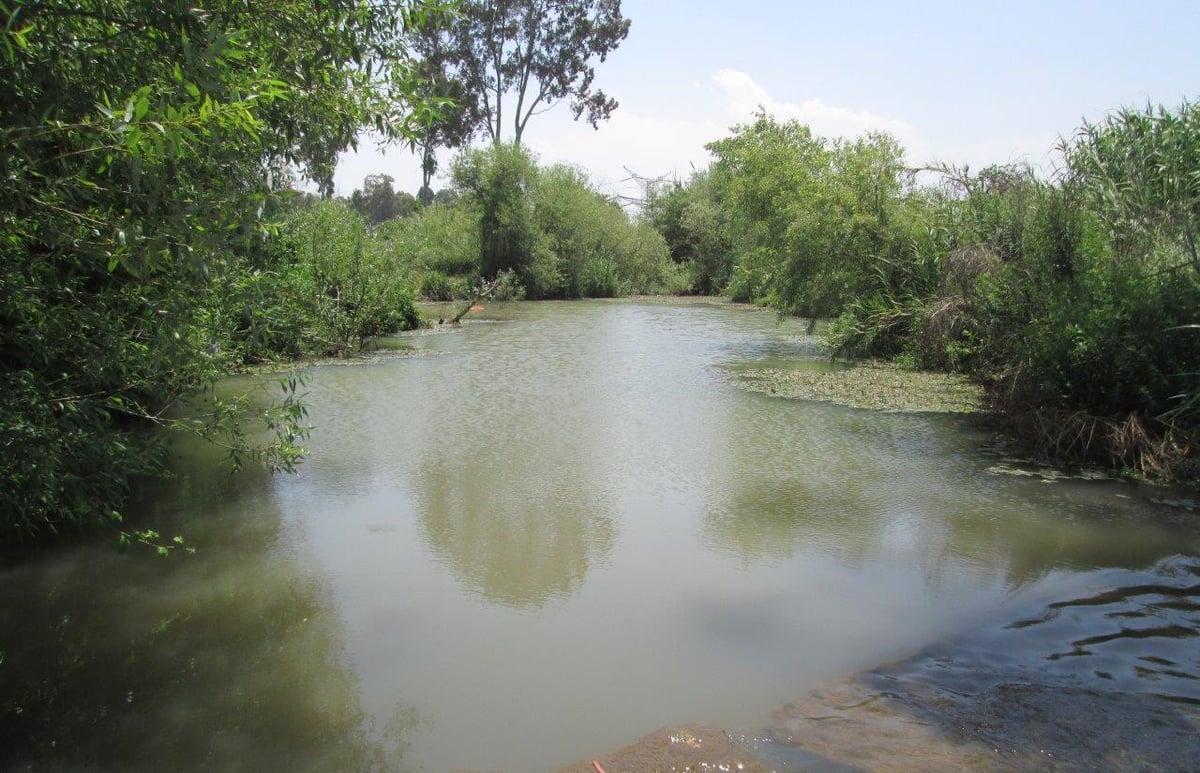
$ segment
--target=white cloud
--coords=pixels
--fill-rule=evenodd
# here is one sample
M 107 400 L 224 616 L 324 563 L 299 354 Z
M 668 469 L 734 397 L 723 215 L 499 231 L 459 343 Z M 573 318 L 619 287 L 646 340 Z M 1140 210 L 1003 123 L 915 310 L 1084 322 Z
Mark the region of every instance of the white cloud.
M 666 175 L 686 180 L 694 170 L 707 166 L 711 157 L 703 145 L 727 135 L 733 124 L 749 121 L 760 107 L 780 119 L 795 119 L 810 126 L 817 135 L 854 138 L 870 130 L 887 131 L 906 144 L 917 134 L 910 123 L 864 111 L 828 105 L 816 98 L 797 103 L 775 99 L 747 73 L 721 68 L 706 83 L 696 80 L 689 82 L 696 96 L 688 116 L 672 113 L 650 113 L 623 106 L 596 131 L 586 124 L 573 123 L 565 112 L 547 118 L 551 126 L 532 126 L 529 143 L 544 163 L 569 162 L 587 169 L 598 187 L 605 192 L 637 195 L 637 184 L 630 180 L 629 170 L 647 178 Z
M 726 101 L 727 112 L 738 121 L 748 120 L 760 107 L 778 119 L 793 119 L 809 126 L 818 136 L 854 138 L 868 131 L 884 131 L 890 133 L 903 143 L 913 138 L 916 132 L 913 126 L 905 121 L 875 114 L 865 110 L 857 110 L 830 105 L 815 97 L 798 103 L 775 99 L 747 73 L 730 69 L 720 69 L 713 78 Z
M 711 158 L 704 145 L 728 135 L 731 125 L 751 120 L 760 106 L 779 119 L 797 119 L 822 136 L 856 137 L 870 130 L 888 131 L 912 151 L 920 148 L 914 127 L 905 121 L 862 110 L 830 105 L 815 97 L 798 103 L 775 98 L 747 73 L 731 69 L 719 69 L 707 81 L 687 80 L 677 86 L 691 95 L 686 112 L 646 109 L 647 99 L 634 108 L 624 104 L 598 129 L 573 121 L 565 106 L 555 109 L 531 123 L 526 142 L 543 163 L 571 163 L 587 170 L 596 186 L 605 193 L 635 196 L 640 192 L 629 172 L 645 177 L 672 176 L 685 181 L 694 170 L 706 167 Z M 339 195 L 348 195 L 367 174 L 382 172 L 396 177 L 398 189 L 415 191 L 420 184 L 419 163 L 409 151 L 391 147 L 384 156 L 370 139 L 364 139 L 357 153 L 344 155 L 335 178 Z M 441 153 L 442 169 L 448 167 L 450 153 Z
M 638 186 L 630 177 L 631 172 L 643 177 L 652 178 L 664 175 L 686 180 L 694 170 L 707 166 L 710 157 L 703 145 L 722 136 L 727 128 L 722 122 L 711 120 L 696 121 L 666 114 L 648 114 L 622 108 L 594 131 L 590 125 L 571 122 L 569 115 L 552 132 L 532 131 L 529 144 L 543 163 L 565 162 L 580 166 L 589 171 L 594 184 L 604 192 L 636 195 Z

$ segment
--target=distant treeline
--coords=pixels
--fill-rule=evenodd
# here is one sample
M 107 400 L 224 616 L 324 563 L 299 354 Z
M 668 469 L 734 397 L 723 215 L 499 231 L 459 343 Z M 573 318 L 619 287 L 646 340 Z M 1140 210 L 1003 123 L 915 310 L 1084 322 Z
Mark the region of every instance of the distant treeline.
M 680 292 L 690 287 L 685 266 L 671 259 L 666 242 L 654 226 L 629 215 L 615 199 L 596 192 L 584 172 L 570 165 L 539 166 L 530 152 L 514 144 L 494 144 L 460 153 L 452 163 L 449 186 L 427 197 L 427 206 L 417 196 L 394 190 L 389 175 L 372 175 L 346 200 L 313 204 L 316 208 L 343 211 L 343 217 L 359 215 L 366 223 L 376 248 L 387 253 L 423 298 L 440 301 L 466 297 L 479 282 L 506 273 L 505 298 L 560 299 Z

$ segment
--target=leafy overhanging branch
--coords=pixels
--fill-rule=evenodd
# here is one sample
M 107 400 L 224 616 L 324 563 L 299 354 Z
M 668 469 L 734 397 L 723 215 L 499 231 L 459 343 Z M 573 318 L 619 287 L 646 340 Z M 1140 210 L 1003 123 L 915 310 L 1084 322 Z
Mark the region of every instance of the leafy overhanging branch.
M 409 140 L 437 109 L 421 96 L 405 39 L 407 30 L 446 8 L 441 2 L 378 3 L 360 0 L 186 3 L 179 0 L 86 0 L 76 3 L 9 0 L 0 4 L 0 76 L 9 91 L 0 108 L 0 370 L 0 507 L 4 541 L 116 519 L 133 475 L 164 470 L 163 447 L 147 429 L 163 423 L 170 407 L 209 388 L 230 365 L 219 326 L 226 295 L 276 250 L 278 214 L 293 172 L 303 174 L 328 190 L 337 153 L 354 143 L 361 126 L 374 126 L 391 139 Z M 295 466 L 306 429 L 302 405 L 294 388 L 262 418 L 274 438 L 258 459 L 283 470 Z M 207 425 L 193 426 L 247 460 L 260 452 L 231 432 L 241 405 L 214 406 Z

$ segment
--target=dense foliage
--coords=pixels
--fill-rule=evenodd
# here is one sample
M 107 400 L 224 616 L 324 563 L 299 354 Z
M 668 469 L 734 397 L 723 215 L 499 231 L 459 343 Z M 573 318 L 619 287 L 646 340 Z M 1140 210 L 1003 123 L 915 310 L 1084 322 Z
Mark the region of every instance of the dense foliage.
M 1020 166 L 935 170 L 936 184 L 918 184 L 898 143 L 883 133 L 836 141 L 762 113 L 710 146 L 716 161 L 688 181 L 651 190 L 641 217 L 632 218 L 571 166 L 542 167 L 519 143 L 527 122 L 545 102 L 565 99 L 594 126 L 616 105 L 593 85 L 593 62 L 614 50 L 629 29 L 616 1 L 463 3 L 460 15 L 447 17 L 437 2 L 374 3 L 363 0 L 184 3 L 177 0 L 0 3 L 0 76 L 8 89 L 0 120 L 0 543 L 118 520 L 132 476 L 164 471 L 159 426 L 184 426 L 226 444 L 234 455 L 289 469 L 302 455 L 304 412 L 287 377 L 282 401 L 261 415 L 277 439 L 263 448 L 245 440 L 243 406 L 216 401 L 211 386 L 230 369 L 281 358 L 352 353 L 374 337 L 418 324 L 414 293 L 436 301 L 465 297 L 484 280 L 505 279 L 500 292 L 537 299 L 666 292 L 719 293 L 801 315 L 835 317 L 833 344 L 844 355 L 899 357 L 915 365 L 965 372 L 979 379 L 1011 426 L 1049 456 L 1100 461 L 1155 477 L 1196 477 L 1195 452 L 1200 436 L 1200 108 L 1125 110 L 1084 126 L 1061 146 L 1062 174 L 1050 181 Z M 419 195 L 395 191 L 387 174 L 371 175 L 348 201 L 314 201 L 289 191 L 296 174 L 330 194 L 334 160 L 364 126 L 423 150 L 427 169 Z M 457 157 L 449 191 L 429 189 L 433 148 L 464 143 L 481 125 L 496 142 Z M 211 411 L 189 419 L 168 418 L 174 405 L 208 393 Z M 515 100 L 512 144 L 500 142 L 505 95 Z
M 917 186 L 894 139 L 872 134 L 853 142 L 821 139 L 794 122 L 781 123 L 764 114 L 710 146 L 716 162 L 686 184 L 660 188 L 649 197 L 646 214 L 668 241 L 673 257 L 691 270 L 695 292 L 720 292 L 806 316 L 834 316 L 833 345 L 842 355 L 898 357 L 914 365 L 969 373 L 984 383 L 1007 426 L 1047 456 L 1066 461 L 1093 460 L 1156 478 L 1196 478 L 1195 450 L 1200 438 L 1200 263 L 1196 244 L 1200 226 L 1200 107 L 1188 103 L 1177 109 L 1125 110 L 1083 127 L 1060 147 L 1063 173 L 1050 181 L 1021 166 L 992 167 L 975 174 L 948 166 L 924 172 L 938 182 Z
M 471 210 L 479 232 L 479 272 L 489 280 L 504 271 L 514 272 L 529 299 L 603 297 L 638 293 L 673 292 L 683 288 L 682 277 L 670 259 L 668 248 L 661 235 L 647 223 L 631 221 L 617 204 L 592 190 L 582 172 L 567 166 L 540 168 L 526 150 L 514 144 L 501 144 L 462 153 L 454 163 L 452 181 L 461 196 L 461 205 Z
M 686 187 L 677 181 L 669 185 L 652 186 L 649 190 L 643 213 L 644 219 L 664 236 L 672 258 L 687 276 L 687 287 L 690 292 L 706 295 L 720 294 L 729 285 L 734 263 L 726 215 L 718 185 L 706 170 L 695 174 Z M 730 294 L 739 295 L 738 291 L 732 290 Z
M 286 223 L 284 233 L 293 266 L 288 273 L 299 301 L 299 318 L 305 321 L 305 337 L 311 351 L 320 354 L 345 355 L 364 348 L 370 339 L 419 326 L 419 322 L 405 268 L 386 244 L 368 231 L 365 221 L 342 202 L 323 201 L 299 210 Z
M 863 290 L 863 261 L 890 255 L 897 230 L 891 227 L 901 185 L 902 151 L 891 137 L 876 133 L 851 143 L 815 137 L 808 128 L 795 122 L 781 123 L 761 114 L 753 124 L 735 127 L 735 135 L 708 146 L 716 158 L 711 173 L 727 207 L 726 229 L 734 255 L 738 256 L 731 290 L 736 298 L 764 297 L 782 309 L 808 316 L 828 316 L 838 313 L 845 301 Z
M 393 136 L 412 136 L 428 110 L 406 98 L 415 92 L 402 37 L 407 24 L 423 21 L 431 10 L 421 5 L 338 0 L 317 4 L 278 0 L 206 3 L 201 7 L 176 0 L 93 0 L 71 3 L 17 1 L 1 7 L 0 78 L 7 86 L 0 108 L 0 319 L 0 541 L 26 538 L 63 527 L 116 520 L 131 474 L 161 471 L 162 456 L 147 428 L 167 422 L 165 410 L 223 373 L 234 356 L 289 347 L 294 303 L 279 272 L 289 259 L 270 228 L 290 169 L 328 186 L 336 156 L 366 123 Z M 263 455 L 284 468 L 298 459 L 303 411 L 294 401 L 267 415 L 280 440 L 266 451 L 245 446 L 228 406 L 194 424 L 244 455 Z
M 688 289 L 685 266 L 671 260 L 665 240 L 648 220 L 633 218 L 611 199 L 595 191 L 582 171 L 564 164 L 542 168 L 525 148 L 506 143 L 463 151 L 453 161 L 451 187 L 439 192 L 430 206 L 417 205 L 408 214 L 389 209 L 390 218 L 378 223 L 371 215 L 370 201 L 394 201 L 404 194 L 392 192 L 387 176 L 371 176 L 342 209 L 327 214 L 359 235 L 367 253 L 379 256 L 375 272 L 410 277 L 418 294 L 431 302 L 469 298 L 480 283 L 507 277 L 491 297 L 554 298 L 610 297 L 640 293 L 671 293 Z M 347 222 L 366 210 L 366 232 L 361 223 Z M 384 192 L 368 197 L 363 191 Z

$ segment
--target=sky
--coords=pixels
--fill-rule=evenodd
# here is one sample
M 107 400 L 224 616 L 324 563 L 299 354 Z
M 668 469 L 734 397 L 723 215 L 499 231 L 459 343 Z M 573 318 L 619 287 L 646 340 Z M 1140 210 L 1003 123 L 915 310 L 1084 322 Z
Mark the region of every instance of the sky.
M 1072 2 L 1009 0 L 937 2 L 776 1 L 622 0 L 622 13 L 633 22 L 628 37 L 596 70 L 595 85 L 619 101 L 619 108 L 598 129 L 574 121 L 566 103 L 530 121 L 523 140 L 542 164 L 569 163 L 585 169 L 597 190 L 611 194 L 638 195 L 630 176 L 686 178 L 712 161 L 704 144 L 730 135 L 733 126 L 749 121 L 760 106 L 781 120 L 797 119 L 821 136 L 854 138 L 871 129 L 889 132 L 902 143 L 912 167 L 941 162 L 980 168 L 993 163 L 1028 162 L 1048 170 L 1054 166 L 1053 146 L 1086 120 L 1096 121 L 1117 108 L 1200 100 L 1200 1 Z M 381 148 L 364 136 L 358 151 L 342 155 L 334 180 L 339 195 L 349 195 L 368 174 L 391 174 L 397 189 L 415 193 L 421 184 L 418 159 L 404 148 Z M 433 183 L 435 191 L 449 183 L 441 174 Z M 439 155 L 445 171 L 452 153 Z

